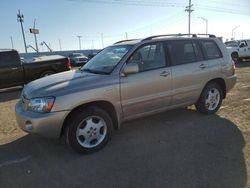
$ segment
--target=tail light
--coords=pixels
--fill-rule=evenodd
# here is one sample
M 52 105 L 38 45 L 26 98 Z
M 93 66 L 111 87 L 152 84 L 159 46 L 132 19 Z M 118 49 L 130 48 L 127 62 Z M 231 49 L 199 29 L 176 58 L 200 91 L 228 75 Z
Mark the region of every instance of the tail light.
M 68 70 L 69 69 L 70 71 L 71 67 L 71 62 L 69 57 L 68 60 L 66 64 Z
M 232 60 L 232 67 L 233 75 L 235 74 L 236 64 L 235 66 L 235 62 L 236 61 Z

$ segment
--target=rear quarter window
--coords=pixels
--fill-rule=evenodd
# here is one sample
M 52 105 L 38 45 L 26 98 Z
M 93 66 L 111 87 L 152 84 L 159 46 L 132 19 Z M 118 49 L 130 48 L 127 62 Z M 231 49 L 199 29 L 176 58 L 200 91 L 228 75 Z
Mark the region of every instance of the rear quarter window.
M 213 59 L 222 58 L 222 54 L 219 48 L 215 42 L 211 40 L 202 40 L 201 43 L 202 48 L 204 55 L 206 59 Z

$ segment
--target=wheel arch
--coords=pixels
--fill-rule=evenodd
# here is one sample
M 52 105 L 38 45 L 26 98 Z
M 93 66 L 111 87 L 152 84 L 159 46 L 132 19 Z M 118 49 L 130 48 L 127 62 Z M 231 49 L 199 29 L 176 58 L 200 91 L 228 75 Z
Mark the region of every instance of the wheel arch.
M 41 71 L 40 76 L 40 78 L 45 76 L 43 75 L 48 72 L 53 72 L 53 74 L 54 74 L 58 72 L 54 69 L 52 68 L 47 70 Z
M 224 79 L 220 78 L 217 78 L 213 79 L 207 82 L 208 83 L 203 87 L 205 88 L 207 84 L 211 83 L 216 83 L 220 86 L 222 91 L 223 99 L 226 97 L 226 84 Z
M 61 130 L 61 134 L 60 135 L 62 136 L 67 126 L 67 122 L 69 121 L 73 114 L 77 112 L 78 111 L 82 111 L 82 110 L 87 108 L 91 106 L 93 106 L 98 107 L 107 112 L 110 116 L 111 117 L 114 128 L 115 129 L 119 129 L 119 123 L 117 113 L 113 104 L 107 101 L 100 100 L 102 101 L 87 102 L 89 103 L 82 104 L 76 107 L 70 111 L 70 112 L 65 119 Z

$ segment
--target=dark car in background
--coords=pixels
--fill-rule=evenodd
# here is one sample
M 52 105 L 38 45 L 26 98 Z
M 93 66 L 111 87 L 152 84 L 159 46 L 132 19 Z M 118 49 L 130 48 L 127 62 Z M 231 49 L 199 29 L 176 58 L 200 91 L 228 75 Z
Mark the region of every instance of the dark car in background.
M 37 79 L 43 77 L 53 74 L 69 70 L 71 69 L 71 64 L 69 59 L 63 56 L 58 55 L 46 56 L 38 57 L 34 58 L 32 62 L 25 62 L 25 60 L 20 58 L 19 53 L 15 50 L 0 50 L 0 89 L 10 87 L 18 86 L 23 85 L 29 82 Z

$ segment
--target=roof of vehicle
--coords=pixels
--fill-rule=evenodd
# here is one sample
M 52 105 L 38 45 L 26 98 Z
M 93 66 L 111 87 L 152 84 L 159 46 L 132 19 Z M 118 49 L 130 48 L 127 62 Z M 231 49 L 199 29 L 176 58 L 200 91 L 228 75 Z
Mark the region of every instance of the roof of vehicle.
M 0 49 L 0 52 L 12 51 L 16 51 L 17 50 L 11 49 Z
M 216 36 L 212 34 L 169 34 L 165 35 L 158 35 L 152 36 L 142 39 L 132 39 L 119 41 L 113 44 L 114 45 L 132 45 L 136 44 L 140 42 L 149 41 L 153 41 L 157 40 L 157 41 L 161 40 L 174 39 L 182 39 L 199 38 L 216 38 Z
M 65 59 L 65 57 L 60 55 L 47 55 L 49 56 L 44 56 L 34 57 L 33 62 L 47 61 L 59 59 Z
M 89 58 L 87 56 L 83 55 L 75 57 L 75 59 L 84 58 Z

